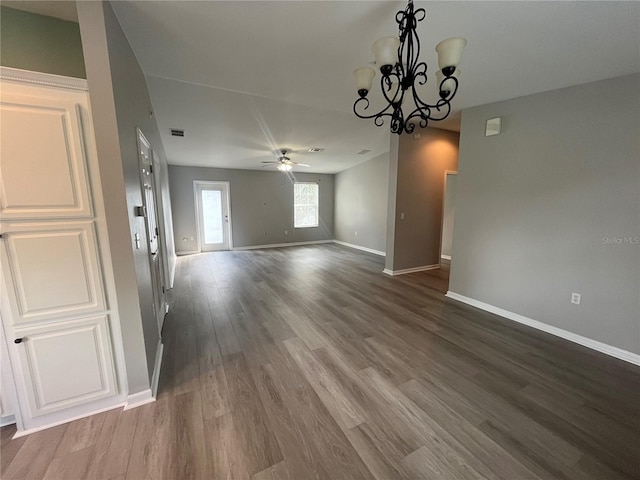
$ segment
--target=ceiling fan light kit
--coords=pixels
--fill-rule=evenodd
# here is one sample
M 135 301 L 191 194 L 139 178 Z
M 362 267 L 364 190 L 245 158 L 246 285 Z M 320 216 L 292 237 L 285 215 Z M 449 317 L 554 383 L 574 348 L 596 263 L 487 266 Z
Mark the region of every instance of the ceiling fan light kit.
M 418 94 L 416 87 L 427 83 L 427 63 L 419 61 L 420 49 L 420 41 L 417 34 L 417 24 L 426 17 L 426 11 L 422 8 L 414 10 L 413 0 L 409 0 L 405 11 L 397 11 L 396 18 L 399 28 L 399 36 L 385 36 L 373 44 L 372 51 L 381 74 L 380 87 L 387 105 L 376 114 L 367 114 L 370 103 L 367 97 L 376 74 L 375 70 L 369 67 L 358 68 L 353 73 L 359 98 L 354 102 L 353 109 L 356 116 L 365 119 L 373 119 L 376 126 L 382 126 L 386 117 L 390 117 L 390 131 L 395 134 L 412 133 L 417 125 L 423 128 L 431 121 L 441 121 L 448 117 L 451 110 L 451 103 L 457 92 L 461 71 L 457 68 L 461 60 L 462 52 L 467 43 L 466 39 L 459 37 L 450 38 L 442 41 L 435 48 L 438 55 L 438 69 L 436 79 L 439 85 L 439 100 L 434 104 L 429 104 L 423 101 Z M 409 110 L 404 112 L 403 107 Z
M 282 150 L 276 153 L 280 154 L 276 161 L 264 161 L 262 167 L 276 166 L 276 169 L 281 172 L 287 172 L 291 171 L 294 166 L 299 167 L 310 167 L 310 165 L 293 161 L 288 157 L 286 155 L 288 150 Z

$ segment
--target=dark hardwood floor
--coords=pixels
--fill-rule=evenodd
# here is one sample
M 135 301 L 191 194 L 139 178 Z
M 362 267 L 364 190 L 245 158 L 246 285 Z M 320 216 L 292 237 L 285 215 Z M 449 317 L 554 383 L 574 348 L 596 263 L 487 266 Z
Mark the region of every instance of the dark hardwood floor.
M 180 258 L 170 312 L 164 330 L 165 351 L 158 402 L 128 411 L 114 410 L 15 440 L 12 427 L 2 428 L 2 479 L 290 479 L 385 479 L 508 480 L 531 479 L 611 480 L 640 478 L 640 369 L 563 340 L 514 323 L 445 298 L 446 276 L 436 272 L 390 277 L 382 274 L 382 259 L 332 244 L 241 252 L 219 252 Z

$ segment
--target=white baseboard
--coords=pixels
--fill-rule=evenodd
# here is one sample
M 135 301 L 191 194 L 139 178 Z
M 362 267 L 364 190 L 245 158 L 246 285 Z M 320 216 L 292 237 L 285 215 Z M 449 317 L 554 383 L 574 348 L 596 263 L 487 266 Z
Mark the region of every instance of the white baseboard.
M 155 402 L 155 398 L 151 389 L 152 388 L 147 389 L 137 393 L 128 395 L 123 410 L 128 410 L 139 407 L 143 405 Z
M 8 414 L 6 415 L 0 416 L 0 427 L 9 426 L 7 425 L 15 424 L 16 422 L 16 418 L 14 414 Z
M 393 276 L 423 271 L 432 270 L 440 268 L 440 264 L 432 264 L 434 265 L 429 265 L 398 270 L 390 270 L 385 268 L 382 272 L 388 275 Z
M 76 415 L 66 417 L 60 420 L 53 421 L 44 425 L 34 427 L 29 429 L 19 430 L 14 434 L 13 438 L 19 438 L 34 433 L 57 426 L 64 424 L 101 413 L 121 407 L 126 404 L 120 403 L 115 404 L 93 410 Z
M 202 252 L 196 251 L 176 251 L 176 255 L 178 256 L 182 256 L 187 255 L 198 254 Z
M 252 250 L 256 249 L 277 248 L 295 246 L 312 245 L 319 244 L 332 243 L 334 240 L 319 240 L 317 241 L 295 242 L 286 243 L 270 244 L 250 246 L 238 247 L 234 247 L 233 250 L 236 251 Z
M 447 260 L 451 261 L 451 257 L 450 255 L 446 255 L 442 254 L 441 257 L 441 259 Z
M 452 299 L 462 302 L 480 309 L 545 332 L 562 338 L 611 356 L 630 363 L 640 366 L 640 355 L 573 333 L 503 309 L 456 293 L 448 290 L 446 296 Z
M 387 256 L 385 252 L 358 245 L 345 242 L 337 240 L 333 240 L 333 244 L 334 243 L 351 248 L 363 251 L 377 255 L 382 256 Z
M 162 342 L 160 341 L 157 348 L 154 368 L 151 385 L 152 396 L 157 398 L 157 393 L 160 375 L 163 356 L 164 346 Z M 167 306 L 167 312 L 168 310 L 168 304 Z

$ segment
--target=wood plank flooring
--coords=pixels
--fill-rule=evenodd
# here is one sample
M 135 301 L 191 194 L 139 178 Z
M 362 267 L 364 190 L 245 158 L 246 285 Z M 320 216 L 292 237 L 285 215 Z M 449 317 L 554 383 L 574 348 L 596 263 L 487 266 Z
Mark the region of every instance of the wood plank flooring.
M 12 441 L 13 427 L 2 428 L 1 471 L 2 479 L 168 479 L 309 480 L 313 479 L 576 480 L 640 479 L 640 369 L 592 351 L 445 298 L 446 275 L 422 272 L 398 277 L 383 276 L 381 258 L 331 244 L 241 252 L 217 252 L 180 258 L 170 310 L 165 322 L 165 352 L 158 401 L 131 411 L 114 410 Z

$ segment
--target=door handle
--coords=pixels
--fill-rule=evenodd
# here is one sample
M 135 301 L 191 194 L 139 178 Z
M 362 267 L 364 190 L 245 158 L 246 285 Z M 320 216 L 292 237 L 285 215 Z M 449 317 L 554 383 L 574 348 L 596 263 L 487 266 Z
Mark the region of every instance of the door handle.
M 23 338 L 16 338 L 14 341 L 15 344 L 19 344 L 23 342 Z

